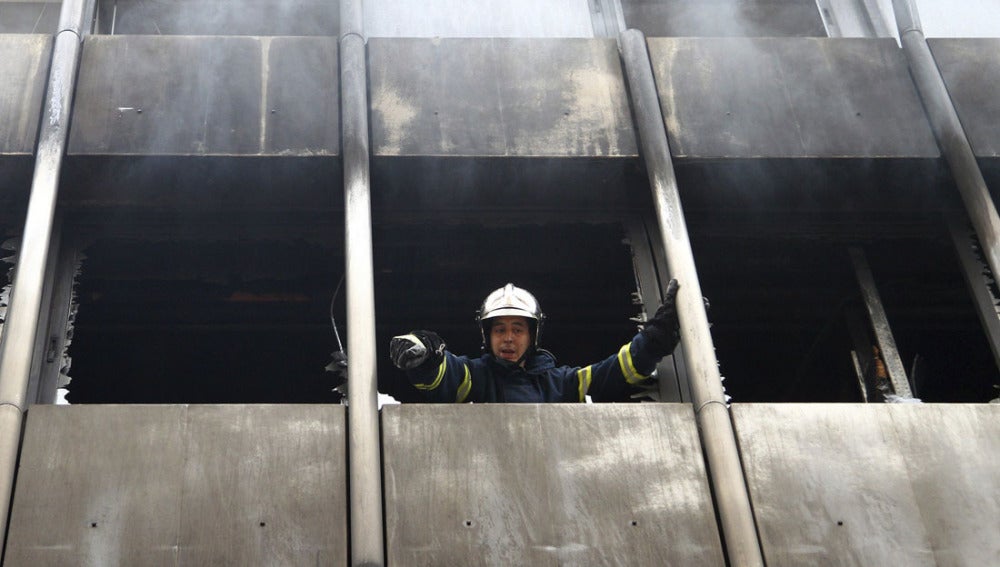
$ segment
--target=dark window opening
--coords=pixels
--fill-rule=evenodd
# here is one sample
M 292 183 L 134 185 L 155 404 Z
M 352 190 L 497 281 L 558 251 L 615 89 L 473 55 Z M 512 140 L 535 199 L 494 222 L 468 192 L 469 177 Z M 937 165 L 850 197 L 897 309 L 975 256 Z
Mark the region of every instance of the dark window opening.
M 965 281 L 960 271 L 953 247 L 946 234 L 942 233 L 936 238 L 913 242 L 906 254 L 890 243 L 875 243 L 865 247 L 904 364 L 916 396 L 927 402 L 985 402 L 997 396 L 994 384 L 1000 384 L 1000 377 Z
M 375 232 L 376 309 L 380 392 L 391 394 L 401 401 L 421 401 L 419 393 L 408 384 L 404 375 L 389 363 L 388 346 L 391 337 L 417 328 L 438 332 L 453 353 L 475 356 L 481 352 L 481 337 L 473 317 L 488 293 L 510 282 L 535 294 L 547 319 L 541 337 L 541 346 L 555 354 L 559 363 L 574 366 L 590 364 L 613 354 L 637 332 L 636 324 L 629 320 L 641 310 L 631 303 L 631 294 L 637 290 L 629 248 L 624 244 L 621 224 L 562 224 L 494 226 L 460 225 L 438 226 L 424 224 L 383 226 Z
M 863 398 L 850 352 L 856 348 L 848 322 L 849 312 L 858 313 L 869 334 L 869 349 L 874 342 L 848 250 L 852 245 L 862 248 L 868 258 L 903 364 L 914 389 L 914 395 L 926 402 L 985 402 L 994 396 L 992 385 L 998 382 L 998 373 L 957 262 L 952 244 L 939 220 L 906 227 L 902 233 L 865 235 L 866 228 L 836 221 L 832 227 L 796 225 L 794 219 L 771 220 L 769 225 L 743 226 L 733 232 L 714 223 L 693 223 L 692 236 L 703 291 L 711 302 L 712 334 L 726 387 L 735 402 L 860 402 Z
M 333 376 L 324 370 L 337 346 L 330 323 L 330 304 L 344 265 L 342 250 L 311 241 L 290 238 L 269 240 L 162 240 L 102 239 L 88 247 L 77 285 L 79 306 L 71 352 L 73 363 L 67 399 L 73 403 L 323 403 L 339 401 L 339 395 L 332 392 Z M 343 333 L 343 292 L 334 310 Z M 332 231 L 318 242 L 336 241 Z
M 330 302 L 343 270 L 343 251 L 324 243 L 337 241 L 339 229 L 320 236 L 252 239 L 182 238 L 167 239 L 103 238 L 88 247 L 76 290 L 79 306 L 70 353 L 73 361 L 68 400 L 73 403 L 336 403 L 337 378 L 325 370 L 337 345 L 330 323 Z M 949 240 L 940 223 L 927 222 L 863 237 L 866 229 L 848 224 L 832 229 L 773 218 L 767 226 L 748 221 L 738 226 L 696 218 L 691 221 L 691 235 L 703 291 L 711 303 L 712 335 L 728 392 L 736 402 L 860 402 L 862 397 L 850 351 L 858 348 L 848 324 L 848 313 L 865 313 L 848 250 L 852 245 L 864 249 L 916 397 L 928 402 L 984 402 L 994 397 L 1000 379 Z M 622 225 L 614 222 L 507 225 L 404 223 L 376 226 L 374 237 L 377 361 L 380 390 L 408 403 L 422 399 L 387 359 L 390 336 L 414 329 L 438 331 L 454 353 L 478 355 L 482 343 L 474 315 L 487 293 L 510 281 L 535 293 L 547 317 L 540 342 L 565 365 L 586 365 L 612 354 L 636 332 L 636 278 Z M 349 333 L 344 308 L 347 295 L 342 288 L 333 308 L 345 346 Z

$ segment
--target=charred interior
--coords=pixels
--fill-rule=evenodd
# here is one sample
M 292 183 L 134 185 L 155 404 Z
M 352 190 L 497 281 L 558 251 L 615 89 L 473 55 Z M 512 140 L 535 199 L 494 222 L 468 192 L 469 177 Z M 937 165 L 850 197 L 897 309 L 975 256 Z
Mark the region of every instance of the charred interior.
M 341 227 L 270 224 L 265 230 L 244 226 L 208 229 L 193 218 L 154 232 L 103 228 L 101 236 L 78 237 L 84 258 L 75 285 L 78 308 L 69 355 L 73 363 L 67 399 L 72 403 L 316 403 L 339 402 L 339 376 L 325 370 L 338 346 L 330 319 L 336 320 L 342 342 L 348 340 L 342 273 Z M 737 401 L 858 402 L 862 396 L 850 354 L 859 348 L 852 325 L 865 327 L 866 315 L 848 249 L 861 247 L 867 255 L 916 396 L 935 402 L 981 402 L 990 399 L 998 377 L 945 227 L 933 216 L 902 223 L 847 223 L 834 217 L 765 215 L 750 219 L 696 214 L 691 217 L 691 232 L 718 356 L 728 393 Z M 418 401 L 417 393 L 387 361 L 389 337 L 415 328 L 436 330 L 455 352 L 476 355 L 482 346 L 473 315 L 486 293 L 510 281 L 534 290 L 546 314 L 541 344 L 568 365 L 586 365 L 612 353 L 636 331 L 641 308 L 632 301 L 638 290 L 633 247 L 621 222 L 534 223 L 530 224 L 414 223 L 410 221 L 376 226 L 375 256 L 379 389 L 401 401 Z
M 692 242 L 698 260 L 703 290 L 711 303 L 709 314 L 717 353 L 728 392 L 736 401 L 753 402 L 859 402 L 863 400 L 851 354 L 875 344 L 850 251 L 858 248 L 866 255 L 915 395 L 929 402 L 981 402 L 990 399 L 998 377 L 986 337 L 981 330 L 949 235 L 939 216 L 918 216 L 887 223 L 880 214 L 868 217 L 855 216 L 849 221 L 823 215 L 765 216 L 756 220 L 696 216 L 691 222 Z M 976 243 L 968 238 L 965 243 L 971 251 Z
M 1000 565 L 1000 212 L 1000 11 L 992 1 L 918 0 L 882 0 L 0 0 L 0 562 L 4 565 L 828 565 Z M 454 354 L 478 356 L 485 340 L 475 314 L 492 292 L 510 282 L 521 288 L 494 295 L 486 312 L 498 355 L 474 362 L 441 354 L 438 339 L 409 331 L 433 330 Z M 533 325 L 558 365 L 530 351 Z
M 244 237 L 195 237 L 204 227 L 191 225 L 171 227 L 173 237 L 101 237 L 86 245 L 76 288 L 79 307 L 71 351 L 73 370 L 68 399 L 71 403 L 219 403 L 336 402 L 341 396 L 332 390 L 340 381 L 325 369 L 338 345 L 329 317 L 337 321 L 341 340 L 347 342 L 351 330 L 345 326 L 342 250 L 329 244 L 338 241 L 342 229 L 328 228 L 308 236 L 261 239 L 243 226 Z M 620 224 L 587 224 L 494 226 L 468 225 L 383 227 L 376 231 L 376 289 L 381 390 L 403 400 L 413 400 L 415 393 L 389 363 L 385 349 L 391 336 L 415 328 L 436 329 L 456 352 L 478 354 L 481 342 L 473 317 L 485 293 L 510 280 L 537 290 L 547 316 L 542 345 L 564 360 L 584 364 L 598 352 L 602 357 L 613 352 L 636 331 L 632 318 L 640 311 L 630 303 L 635 287 L 631 258 Z M 301 227 L 285 227 L 282 234 L 301 232 Z
M 145 240 L 141 239 L 100 238 L 86 247 L 76 290 L 79 306 L 72 348 L 73 371 L 67 399 L 72 403 L 254 403 L 329 402 L 337 400 L 324 367 L 330 362 L 330 353 L 337 349 L 329 315 L 331 303 L 342 310 L 343 297 L 334 297 L 342 270 L 342 250 L 332 246 L 329 232 L 323 241 L 287 236 L 273 238 Z
M 61 247 L 78 255 L 79 271 L 55 278 L 72 281 L 74 318 L 47 333 L 65 353 L 70 403 L 337 402 L 340 376 L 325 370 L 338 346 L 331 315 L 345 343 L 350 336 L 341 281 L 345 266 L 338 45 L 329 35 L 341 25 L 335 4 L 309 1 L 281 3 L 280 15 L 256 0 L 237 10 L 229 2 L 99 2 L 94 32 L 86 41 L 60 193 Z M 667 131 L 721 370 L 735 401 L 861 401 L 864 376 L 872 371 L 874 336 L 852 253 L 866 261 L 916 396 L 929 401 L 987 401 L 1000 381 L 970 290 L 958 250 L 976 248 L 969 229 L 957 244 L 943 215 L 963 209 L 895 43 L 877 39 L 833 42 L 830 15 L 807 3 L 709 3 L 697 10 L 681 2 L 621 2 L 619 16 L 645 31 L 659 96 L 671 102 Z M 548 316 L 541 344 L 567 364 L 584 365 L 609 355 L 637 330 L 637 320 L 654 308 L 668 274 L 623 67 L 613 35 L 612 3 L 564 18 L 544 35 L 502 20 L 510 7 L 480 6 L 463 34 L 444 13 L 427 9 L 416 37 L 394 37 L 409 27 L 376 1 L 369 14 L 372 38 L 366 45 L 372 172 L 374 296 L 379 388 L 402 401 L 417 401 L 416 393 L 390 365 L 385 352 L 391 335 L 413 329 L 436 330 L 456 353 L 477 354 L 481 346 L 473 315 L 487 292 L 510 281 L 534 291 Z M 3 193 L 6 232 L 18 239 L 31 171 L 25 157 L 13 151 L 0 165 L 13 185 Z M 52 4 L 6 3 L 7 30 L 24 34 L 52 24 Z M 22 76 L 28 93 L 42 93 L 42 73 Z M 960 63 L 949 43 L 940 44 L 941 61 Z M 496 38 L 472 39 L 494 17 Z M 40 61 L 46 45 L 28 42 Z M 956 88 L 956 102 L 973 100 Z

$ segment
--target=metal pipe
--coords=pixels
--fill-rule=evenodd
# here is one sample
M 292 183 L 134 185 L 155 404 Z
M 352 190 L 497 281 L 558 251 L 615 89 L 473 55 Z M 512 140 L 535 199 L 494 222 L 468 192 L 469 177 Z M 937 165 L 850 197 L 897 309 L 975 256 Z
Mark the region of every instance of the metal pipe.
M 1000 274 L 1000 218 L 972 149 L 923 33 L 914 0 L 893 0 L 892 3 L 901 44 L 911 72 L 939 146 L 955 180 L 967 213 L 982 245 L 984 256 L 993 274 Z
M 92 18 L 93 0 L 63 0 L 44 100 L 31 190 L 22 241 L 13 283 L 4 337 L 0 349 L 0 406 L 4 409 L 0 426 L 0 530 L 3 543 L 6 539 L 8 516 L 35 339 L 38 327 L 58 191 L 58 182 L 70 124 L 73 97 L 82 48 L 82 38 Z
M 638 30 L 626 30 L 619 38 L 630 91 L 630 96 L 638 127 L 642 155 L 645 161 L 670 274 L 680 282 L 677 299 L 677 309 L 681 328 L 683 360 L 689 371 L 691 393 L 702 443 L 708 465 L 729 560 L 735 566 L 760 566 L 764 564 L 732 424 L 725 401 L 713 343 L 675 176 L 644 35 Z
M 343 180 L 345 199 L 345 257 L 347 305 L 348 409 L 348 446 L 349 454 L 351 563 L 356 566 L 384 565 L 384 547 L 379 425 L 378 421 L 373 252 L 371 217 L 369 139 L 365 38 L 363 34 L 363 10 L 361 0 L 343 0 L 341 4 L 340 67 L 343 169 Z

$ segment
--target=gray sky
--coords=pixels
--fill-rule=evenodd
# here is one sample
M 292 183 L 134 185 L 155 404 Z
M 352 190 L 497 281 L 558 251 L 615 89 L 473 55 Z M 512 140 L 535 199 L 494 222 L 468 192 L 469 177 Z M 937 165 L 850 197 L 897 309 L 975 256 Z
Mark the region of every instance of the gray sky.
M 1000 37 L 1000 0 L 917 0 L 917 7 L 926 37 Z M 895 23 L 892 16 L 891 0 L 878 0 L 881 11 L 889 18 L 890 29 L 895 30 Z

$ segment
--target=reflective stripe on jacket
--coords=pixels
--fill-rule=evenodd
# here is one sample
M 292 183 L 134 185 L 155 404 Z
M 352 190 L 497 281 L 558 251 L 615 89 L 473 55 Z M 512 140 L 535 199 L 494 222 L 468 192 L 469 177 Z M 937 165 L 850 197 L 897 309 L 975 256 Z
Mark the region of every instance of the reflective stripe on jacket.
M 638 334 L 615 354 L 597 363 L 583 367 L 556 366 L 555 357 L 546 350 L 538 350 L 529 355 L 523 368 L 498 359 L 489 353 L 477 358 L 455 355 L 446 351 L 440 364 L 417 368 L 406 373 L 410 380 L 418 390 L 425 394 L 427 401 L 440 403 L 461 402 L 489 403 L 496 402 L 531 403 L 554 402 L 583 402 L 588 392 L 596 399 L 613 399 L 623 397 L 631 385 L 646 379 L 653 371 L 659 359 L 648 352 L 645 337 Z

